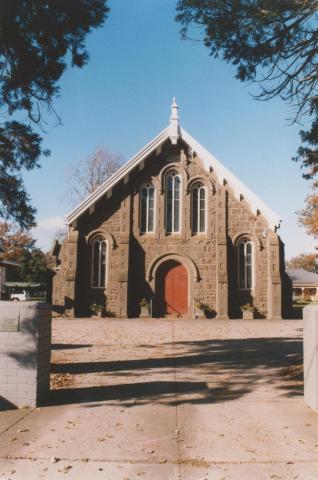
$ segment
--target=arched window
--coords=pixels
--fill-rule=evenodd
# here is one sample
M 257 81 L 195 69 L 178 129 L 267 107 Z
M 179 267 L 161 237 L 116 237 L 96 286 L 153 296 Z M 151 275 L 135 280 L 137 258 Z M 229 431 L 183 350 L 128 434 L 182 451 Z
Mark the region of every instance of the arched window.
M 141 204 L 140 213 L 140 217 L 141 233 L 148 233 L 154 231 L 154 195 L 155 191 L 154 187 L 151 183 L 147 183 L 141 188 L 140 197 L 140 206 Z
M 204 233 L 206 230 L 206 190 L 204 186 L 201 182 L 196 182 L 193 186 L 191 190 L 191 219 L 192 233 Z
M 166 218 L 166 233 L 176 233 L 180 231 L 180 203 L 181 183 L 181 179 L 179 174 L 175 171 L 172 171 L 167 174 L 166 179 Z
M 98 236 L 93 239 L 91 246 L 92 270 L 92 288 L 102 288 L 106 286 L 106 268 L 107 246 L 107 242 L 102 236 Z
M 252 289 L 253 285 L 253 244 L 248 238 L 244 237 L 244 238 L 240 239 L 238 243 L 238 261 L 239 283 L 239 289 Z

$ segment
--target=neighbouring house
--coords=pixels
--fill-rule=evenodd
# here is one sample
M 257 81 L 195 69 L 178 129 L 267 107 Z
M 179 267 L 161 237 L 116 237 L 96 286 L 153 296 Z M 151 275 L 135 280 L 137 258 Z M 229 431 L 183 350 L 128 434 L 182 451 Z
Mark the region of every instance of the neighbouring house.
M 50 264 L 54 273 L 52 298 L 53 308 L 75 316 L 87 315 L 93 303 L 106 310 L 106 314 L 118 317 L 137 317 L 146 305 L 151 315 L 157 317 L 169 315 L 192 317 L 203 311 L 221 318 L 238 318 L 242 316 L 240 307 L 247 303 L 253 304 L 255 317 L 279 319 L 287 308 L 289 280 L 285 273 L 283 244 L 277 233 L 280 223 L 278 216 L 185 130 L 179 124 L 178 107 L 174 99 L 171 109 L 170 124 L 131 159 L 73 210 L 67 217 L 69 231 L 62 243 L 55 241 L 52 248 Z
M 4 299 L 5 294 L 5 290 L 6 274 L 7 269 L 11 267 L 15 268 L 21 266 L 19 263 L 13 260 L 6 259 L 5 256 L 6 251 L 4 247 L 0 244 L 0 300 Z
M 294 301 L 301 298 L 313 301 L 318 300 L 318 274 L 302 269 L 287 269 L 286 272 L 291 280 L 292 284 L 292 295 Z

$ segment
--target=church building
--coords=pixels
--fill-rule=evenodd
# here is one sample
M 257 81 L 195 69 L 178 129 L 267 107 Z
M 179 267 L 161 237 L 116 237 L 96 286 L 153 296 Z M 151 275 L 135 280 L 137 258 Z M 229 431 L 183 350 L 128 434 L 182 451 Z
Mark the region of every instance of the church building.
M 67 217 L 69 231 L 62 243 L 55 241 L 51 251 L 51 267 L 54 272 L 52 298 L 53 308 L 70 316 L 89 316 L 92 304 L 103 310 L 105 315 L 117 317 L 138 317 L 146 309 L 150 317 L 172 316 L 186 318 L 202 316 L 221 318 L 241 318 L 244 308 L 253 310 L 255 318 L 280 319 L 284 311 L 284 299 L 288 289 L 284 264 L 284 249 L 277 232 L 281 220 L 276 214 L 188 133 L 180 126 L 177 103 L 173 99 L 169 125 L 74 209 Z

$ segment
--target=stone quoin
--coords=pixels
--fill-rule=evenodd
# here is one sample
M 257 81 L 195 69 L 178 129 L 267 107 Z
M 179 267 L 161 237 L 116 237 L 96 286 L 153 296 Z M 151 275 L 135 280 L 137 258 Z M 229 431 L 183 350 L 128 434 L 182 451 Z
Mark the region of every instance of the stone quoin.
M 167 316 L 193 317 L 203 312 L 206 316 L 221 318 L 241 318 L 241 306 L 248 304 L 252 307 L 254 317 L 280 319 L 287 307 L 290 287 L 284 265 L 284 246 L 277 233 L 280 222 L 279 217 L 238 179 L 180 126 L 177 103 L 173 98 L 169 126 L 156 137 L 74 209 L 67 217 L 69 231 L 62 243 L 55 241 L 52 247 L 50 264 L 54 272 L 52 297 L 53 309 L 64 312 L 70 316 L 88 316 L 92 304 L 102 305 L 106 315 L 118 317 L 136 317 L 147 308 L 150 316 Z

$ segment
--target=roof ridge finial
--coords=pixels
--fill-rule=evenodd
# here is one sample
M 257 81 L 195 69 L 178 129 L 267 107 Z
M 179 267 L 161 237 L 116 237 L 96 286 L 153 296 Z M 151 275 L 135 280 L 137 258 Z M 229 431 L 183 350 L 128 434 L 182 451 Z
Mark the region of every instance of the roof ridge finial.
M 173 97 L 171 108 L 170 125 L 170 138 L 171 142 L 174 146 L 177 142 L 179 137 L 179 121 L 178 108 L 179 108 L 176 102 L 176 97 Z

